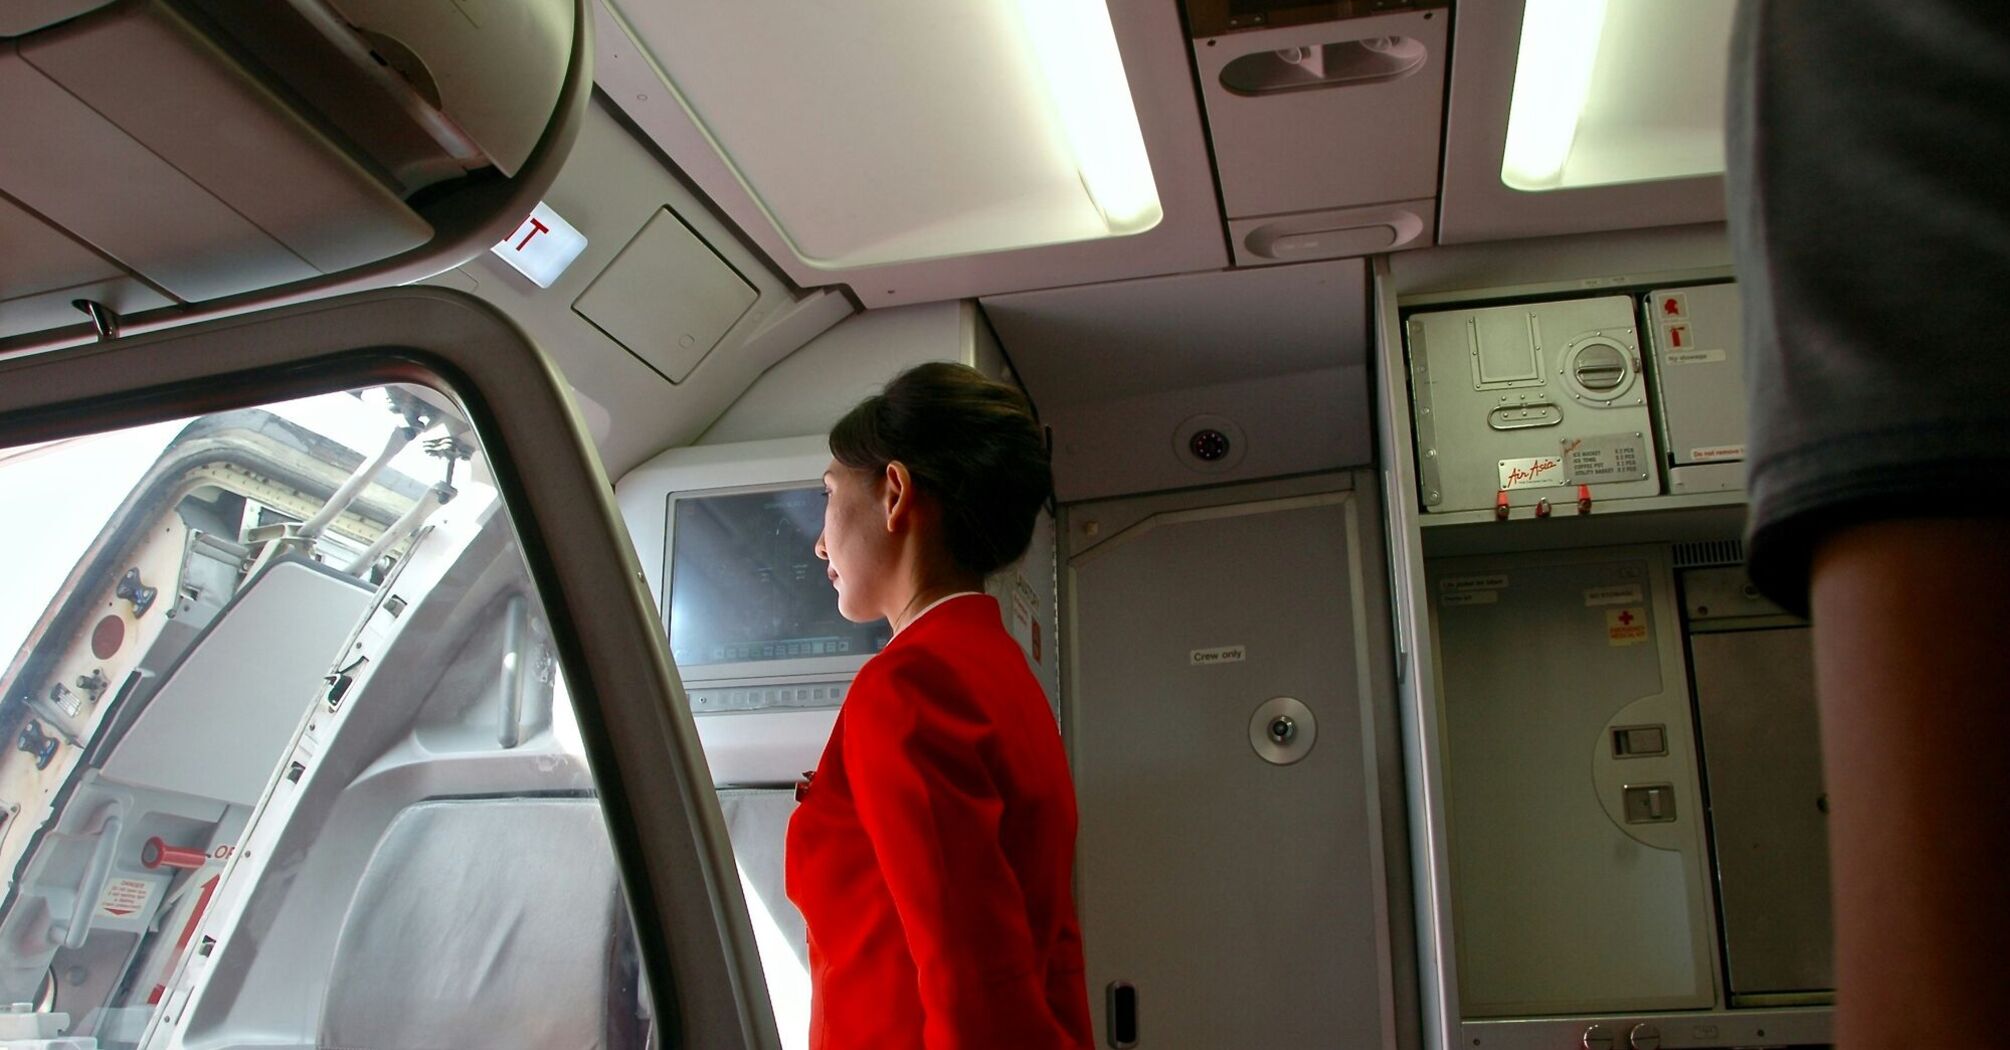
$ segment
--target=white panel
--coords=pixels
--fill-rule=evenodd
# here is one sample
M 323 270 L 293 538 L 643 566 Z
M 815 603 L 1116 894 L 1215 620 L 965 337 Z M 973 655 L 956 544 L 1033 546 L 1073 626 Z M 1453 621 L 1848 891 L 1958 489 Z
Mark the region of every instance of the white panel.
M 1743 490 L 1747 416 L 1741 298 L 1736 284 L 1717 284 L 1658 290 L 1647 295 L 1648 336 L 1654 349 L 1655 386 L 1661 411 L 1660 424 L 1670 468 L 1670 491 L 1706 491 L 1717 485 L 1735 491 Z M 1710 465 L 1739 464 L 1738 470 L 1707 469 Z
M 575 303 L 575 310 L 673 382 L 682 382 L 758 300 L 758 292 L 667 209 L 660 210 Z
M 704 445 L 823 434 L 848 410 L 906 369 L 931 360 L 974 364 L 970 317 L 972 304 L 952 302 L 914 305 L 858 315 L 840 322 L 769 369 L 698 440 Z
M 298 561 L 278 561 L 244 589 L 165 680 L 103 767 L 105 777 L 122 782 L 249 806 L 258 801 L 273 770 L 306 711 L 323 692 L 323 677 L 369 602 L 373 591 L 356 579 Z
M 994 0 L 943 5 L 923 0 L 885 0 L 869 5 L 802 5 L 790 0 L 687 0 L 619 5 L 677 93 L 803 260 L 830 269 L 1090 239 L 1112 235 L 1061 127 L 1053 95 L 1015 3 Z M 1094 16 L 1098 5 L 1078 5 L 1078 12 Z
M 1365 265 L 1349 261 L 1161 278 L 989 297 L 981 303 L 1030 392 L 1044 412 L 1054 407 L 1366 362 L 1367 329 Z
M 1227 214 L 1236 218 L 1435 197 L 1438 177 L 1438 135 L 1446 71 L 1448 10 L 1433 10 L 1241 32 L 1194 42 L 1194 53 Z M 1304 64 L 1318 66 L 1320 56 L 1332 54 L 1336 68 L 1346 62 L 1364 67 L 1355 77 L 1324 86 L 1302 86 L 1253 94 L 1229 88 L 1224 80 L 1234 66 L 1260 60 L 1298 71 L 1303 65 L 1288 65 L 1281 55 L 1305 54 Z
M 1088 405 L 1066 404 L 1044 412 L 1055 438 L 1054 467 L 1057 499 L 1067 502 L 1120 494 L 1182 488 L 1309 472 L 1371 462 L 1373 452 L 1367 405 L 1367 378 L 1364 366 L 1345 366 L 1145 394 Z M 1215 465 L 1198 462 L 1186 450 L 1185 435 L 1203 425 L 1229 435 L 1232 454 Z
M 455 0 L 451 3 L 411 3 L 406 0 L 326 0 L 353 26 L 388 38 L 411 50 L 428 74 L 441 111 L 485 152 L 503 174 L 514 175 L 538 142 L 556 109 L 576 31 L 574 3 L 569 0 Z
M 1441 244 L 1588 231 L 1722 221 L 1725 215 L 1722 175 L 1531 193 L 1510 188 L 1500 179 L 1517 53 L 1504 42 L 1518 40 L 1524 7 L 1520 0 L 1461 6 L 1453 46 L 1459 58 L 1452 71 L 1445 134 L 1445 158 L 1438 237 Z M 1643 59 L 1677 64 L 1678 76 L 1707 77 L 1709 68 L 1722 69 L 1722 58 L 1673 55 L 1651 48 L 1645 56 L 1627 54 L 1622 68 L 1644 81 L 1637 90 L 1652 91 Z M 1633 0 L 1613 0 L 1613 8 Z
M 1436 301 L 1544 293 L 1575 292 L 1606 287 L 1641 286 L 1674 279 L 1724 279 L 1731 274 L 1731 249 L 1725 227 L 1719 223 L 1676 227 L 1632 229 L 1512 241 L 1443 246 L 1389 256 L 1390 289 L 1408 307 L 1423 295 Z
M 605 2 L 598 5 L 596 83 L 779 267 L 801 286 L 849 284 L 868 308 L 1116 278 L 1209 269 L 1227 264 L 1207 144 L 1193 100 L 1189 50 L 1176 5 L 1118 3 L 1110 12 L 1164 215 L 1156 227 L 1126 237 L 889 265 L 823 269 L 802 260 L 765 209 L 666 85 L 664 59 L 687 30 L 672 5 L 628 4 L 618 17 Z M 787 144 L 817 134 L 829 115 L 804 105 L 805 98 L 787 94 L 767 113 L 766 140 Z M 831 191 L 821 206 L 855 216 L 864 228 L 890 232 L 907 225 L 909 201 L 894 199 L 887 215 L 860 209 L 856 199 Z M 881 158 L 852 143 L 844 165 L 814 171 L 827 185 L 889 178 Z M 937 40 L 919 31 L 918 23 L 907 62 L 948 61 Z M 881 82 L 860 77 L 862 87 L 892 91 Z M 839 116 L 839 128 L 855 131 L 858 120 Z M 776 31 L 769 19 L 757 25 L 759 35 Z
M 585 252 L 548 290 L 542 290 L 487 252 L 455 272 L 432 280 L 461 288 L 473 281 L 475 294 L 504 310 L 554 359 L 568 383 L 605 413 L 609 426 L 595 432 L 600 457 L 614 478 L 661 449 L 693 440 L 768 367 L 852 311 L 841 295 L 829 292 L 798 293 L 782 280 L 664 166 L 659 158 L 598 101 L 588 105 L 576 146 L 544 199 L 590 240 Z M 651 219 L 667 207 L 760 294 L 758 298 L 718 346 L 677 386 L 577 314 L 571 305 Z

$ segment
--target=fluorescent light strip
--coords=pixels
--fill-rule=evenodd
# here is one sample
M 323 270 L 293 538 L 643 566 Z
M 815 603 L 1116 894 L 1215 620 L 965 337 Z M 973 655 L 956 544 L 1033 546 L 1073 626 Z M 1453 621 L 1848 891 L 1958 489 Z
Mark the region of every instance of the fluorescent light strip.
M 1086 189 L 1113 234 L 1139 233 L 1157 224 L 1163 214 L 1107 6 L 1098 0 L 1017 0 L 1030 44 Z
M 1528 0 L 1525 10 L 1501 173 L 1503 183 L 1516 189 L 1532 191 L 1554 188 L 1560 184 L 1583 114 L 1600 45 L 1606 14 L 1606 0 Z

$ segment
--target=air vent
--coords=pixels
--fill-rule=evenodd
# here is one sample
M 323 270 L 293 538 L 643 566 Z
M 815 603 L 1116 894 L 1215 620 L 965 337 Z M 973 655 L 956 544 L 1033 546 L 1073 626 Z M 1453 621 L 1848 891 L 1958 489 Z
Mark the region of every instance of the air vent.
M 1742 542 L 1738 540 L 1686 541 L 1673 546 L 1673 562 L 1676 569 L 1682 569 L 1712 566 L 1743 565 L 1745 558 Z

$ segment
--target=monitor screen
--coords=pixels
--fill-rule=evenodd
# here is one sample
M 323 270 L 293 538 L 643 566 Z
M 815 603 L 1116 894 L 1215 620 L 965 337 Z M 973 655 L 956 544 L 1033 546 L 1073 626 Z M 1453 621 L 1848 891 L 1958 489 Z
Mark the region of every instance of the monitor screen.
M 669 631 L 673 659 L 682 667 L 826 657 L 864 657 L 881 650 L 892 636 L 886 620 L 855 625 L 838 612 L 837 596 L 813 547 L 822 527 L 825 496 L 814 483 L 808 487 L 676 498 L 672 508 Z

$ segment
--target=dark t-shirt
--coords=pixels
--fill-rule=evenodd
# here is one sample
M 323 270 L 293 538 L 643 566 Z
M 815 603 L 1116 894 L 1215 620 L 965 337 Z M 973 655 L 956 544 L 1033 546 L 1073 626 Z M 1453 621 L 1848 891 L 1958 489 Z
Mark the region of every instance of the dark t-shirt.
M 1733 47 L 1728 119 L 1730 222 L 1744 298 L 1751 422 L 1749 559 L 1753 579 L 1770 598 L 1804 612 L 1813 546 L 1839 526 L 1883 518 L 2000 515 L 2010 509 L 2010 146 L 2010 6 L 1999 0 L 1831 0 L 1821 4 L 1743 0 Z

